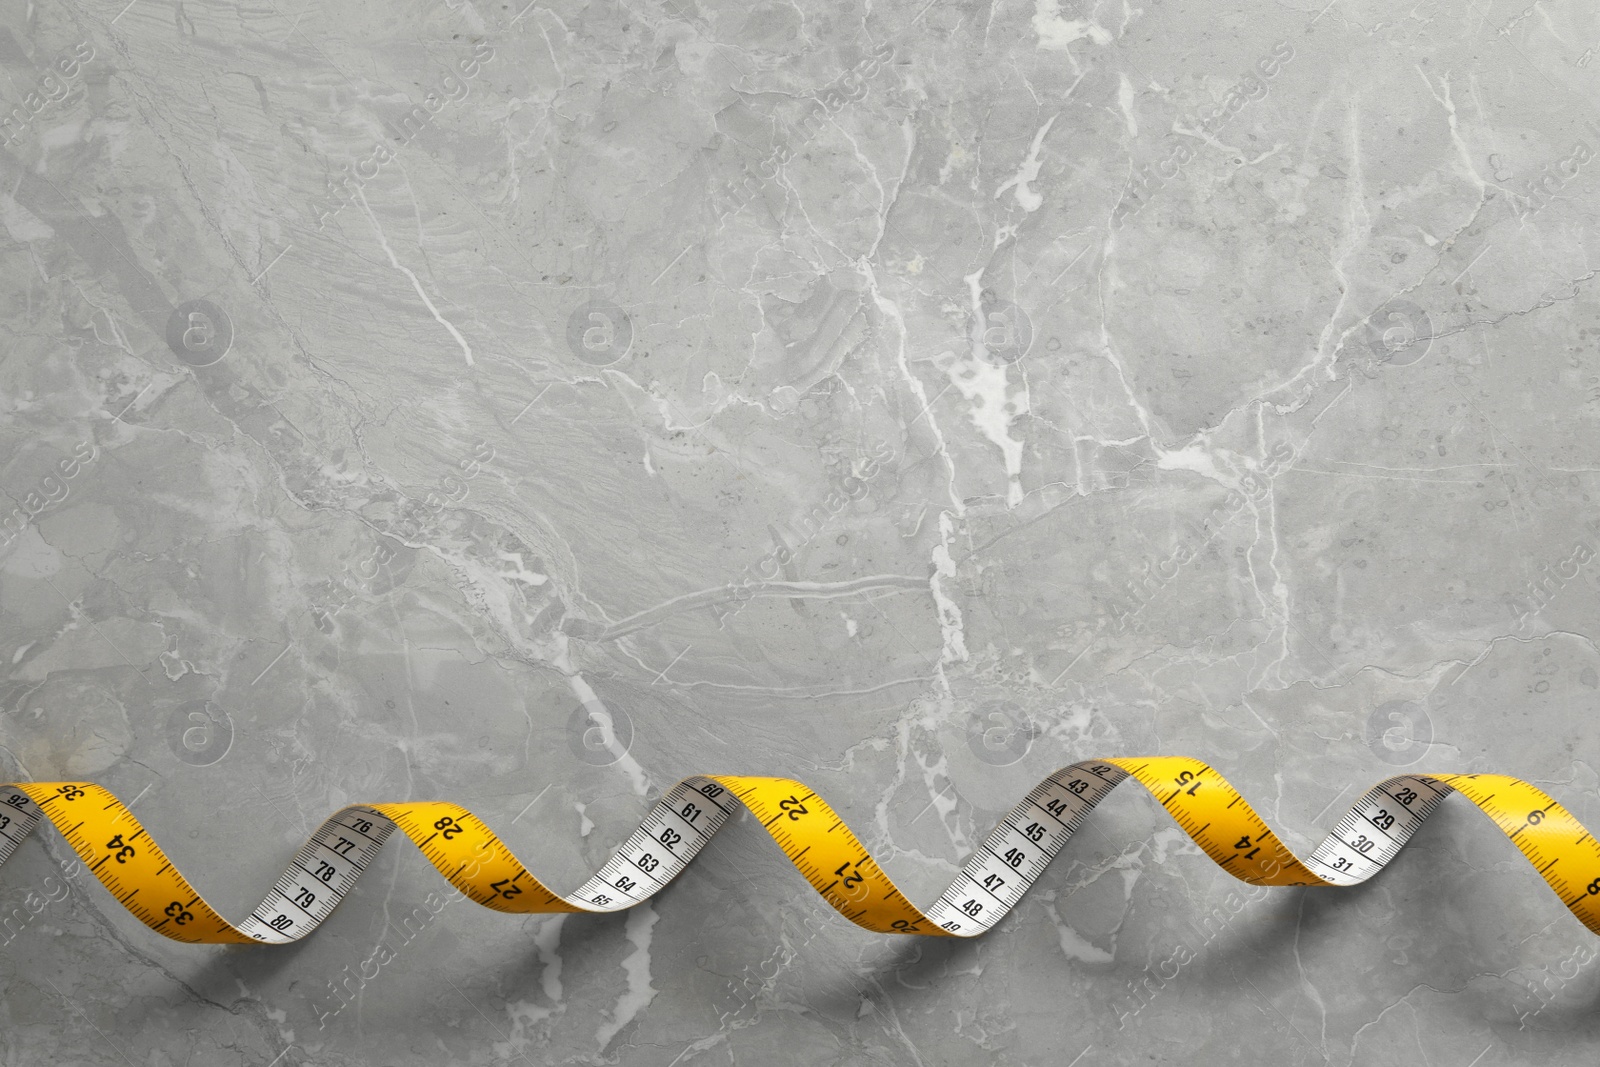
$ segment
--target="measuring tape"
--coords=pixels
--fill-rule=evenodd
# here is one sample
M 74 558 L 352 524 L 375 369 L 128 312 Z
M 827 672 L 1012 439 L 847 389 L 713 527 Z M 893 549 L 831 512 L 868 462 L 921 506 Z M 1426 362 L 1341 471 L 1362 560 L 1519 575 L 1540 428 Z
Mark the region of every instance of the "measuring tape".
M 595 875 L 572 894 L 556 894 L 533 876 L 479 818 L 452 802 L 422 802 L 352 805 L 331 816 L 306 842 L 261 904 L 236 925 L 207 905 L 120 801 L 98 784 L 79 782 L 0 785 L 0 864 L 47 817 L 116 900 L 153 930 L 186 943 L 284 944 L 312 932 L 341 901 L 398 828 L 457 889 L 481 905 L 508 913 L 610 913 L 640 904 L 667 886 L 743 806 L 759 821 L 819 894 L 847 919 L 873 932 L 972 937 L 991 929 L 1024 895 L 1098 803 L 1127 777 L 1145 786 L 1213 861 L 1238 879 L 1258 886 L 1356 885 L 1380 872 L 1449 793 L 1458 792 L 1481 808 L 1519 848 L 1571 911 L 1593 932 L 1600 934 L 1600 844 L 1569 812 L 1538 788 L 1501 775 L 1404 775 L 1387 779 L 1368 791 L 1303 862 L 1288 849 L 1224 778 L 1205 763 L 1183 756 L 1080 761 L 1049 776 L 1006 816 L 935 903 L 925 912 L 907 900 L 830 807 L 804 784 L 784 778 L 698 775 L 679 781 L 653 805 L 643 822 Z

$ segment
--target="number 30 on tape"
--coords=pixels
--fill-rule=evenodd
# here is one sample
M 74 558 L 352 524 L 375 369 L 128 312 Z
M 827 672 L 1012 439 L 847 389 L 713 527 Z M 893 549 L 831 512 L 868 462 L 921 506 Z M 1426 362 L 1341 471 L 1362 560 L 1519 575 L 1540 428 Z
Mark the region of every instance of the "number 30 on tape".
M 668 790 L 605 865 L 573 894 L 557 894 L 536 879 L 485 824 L 466 809 L 446 801 L 350 805 L 329 818 L 306 842 L 261 904 L 237 925 L 219 915 L 174 867 L 144 828 L 108 790 L 87 782 L 0 784 L 0 864 L 47 817 L 120 904 L 165 937 L 189 943 L 283 944 L 309 935 L 341 901 L 397 828 L 404 833 L 454 886 L 481 905 L 509 913 L 615 912 L 649 899 L 677 876 L 742 805 L 752 813 L 817 892 L 850 921 L 873 932 L 969 937 L 986 932 L 1016 905 L 1102 798 L 1128 777 L 1149 790 L 1214 862 L 1244 882 L 1276 886 L 1353 886 L 1373 876 L 1391 860 L 1447 795 L 1456 791 L 1475 804 L 1513 841 L 1565 904 L 1592 932 L 1600 933 L 1600 844 L 1571 814 L 1543 792 L 1515 778 L 1496 775 L 1403 775 L 1370 788 L 1304 861 L 1291 852 L 1223 777 L 1203 762 L 1180 756 L 1082 761 L 1050 775 L 1006 816 L 927 911 L 909 902 L 830 807 L 804 784 L 783 778 L 707 775 L 688 777 Z

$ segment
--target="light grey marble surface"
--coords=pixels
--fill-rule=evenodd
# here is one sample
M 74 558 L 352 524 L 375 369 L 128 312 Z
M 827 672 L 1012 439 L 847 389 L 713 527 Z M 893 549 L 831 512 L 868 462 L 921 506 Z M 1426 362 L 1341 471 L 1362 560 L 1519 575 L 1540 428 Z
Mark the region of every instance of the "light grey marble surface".
M 999 813 L 1057 765 L 1097 755 L 1193 754 L 1221 769 L 1296 848 L 1313 845 L 1360 790 L 1397 769 L 1498 771 L 1534 781 L 1599 828 L 1600 318 L 1595 299 L 1600 14 L 1577 0 L 1071 3 L 591 2 L 14 2 L 0 11 L 0 263 L 0 537 L 0 777 L 91 778 L 117 791 L 215 904 L 242 917 L 320 818 L 346 802 L 449 798 L 477 811 L 558 887 L 573 887 L 629 832 L 655 792 L 696 770 L 798 776 L 830 800 L 915 900 L 931 901 Z M 1458 798 L 1381 877 L 1361 889 L 1249 891 L 1210 863 L 1146 794 L 1120 789 L 1003 926 L 974 943 L 871 937 L 832 913 L 748 819 L 652 904 L 612 918 L 507 918 L 462 902 L 434 911 L 444 883 L 410 848 L 393 846 L 322 930 L 292 949 L 196 949 L 152 936 L 89 879 L 60 874 L 71 852 L 47 831 L 0 870 L 0 1061 L 8 1065 L 869 1064 L 1592 1064 L 1600 1047 L 1595 943 L 1498 832 Z M 627 757 L 595 748 L 584 702 L 611 710 Z

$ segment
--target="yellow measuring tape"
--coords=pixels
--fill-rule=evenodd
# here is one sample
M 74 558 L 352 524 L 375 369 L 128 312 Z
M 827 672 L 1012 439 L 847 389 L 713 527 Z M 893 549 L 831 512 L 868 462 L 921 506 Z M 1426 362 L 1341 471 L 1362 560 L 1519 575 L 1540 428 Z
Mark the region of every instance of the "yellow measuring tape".
M 120 904 L 161 935 L 188 943 L 289 943 L 310 934 L 344 897 L 398 827 L 457 889 L 481 905 L 509 913 L 614 912 L 639 904 L 667 886 L 742 805 L 759 821 L 821 896 L 849 920 L 873 932 L 971 937 L 991 929 L 1022 897 L 1098 802 L 1129 776 L 1146 787 L 1212 860 L 1235 877 L 1257 886 L 1354 885 L 1372 877 L 1392 859 L 1445 796 L 1457 791 L 1482 809 L 1518 847 L 1572 912 L 1592 931 L 1600 935 L 1600 843 L 1565 809 L 1536 787 L 1503 775 L 1405 775 L 1387 779 L 1368 791 L 1303 862 L 1288 849 L 1224 778 L 1207 764 L 1184 756 L 1110 759 L 1076 763 L 1049 776 L 1006 816 L 936 902 L 925 912 L 907 900 L 830 807 L 806 786 L 790 779 L 716 775 L 688 777 L 668 790 L 601 870 L 572 894 L 557 894 L 536 879 L 480 819 L 448 801 L 350 805 L 332 816 L 308 839 L 270 893 L 243 922 L 231 924 L 206 903 L 121 802 L 101 786 L 85 782 L 0 784 L 0 864 L 47 817 Z

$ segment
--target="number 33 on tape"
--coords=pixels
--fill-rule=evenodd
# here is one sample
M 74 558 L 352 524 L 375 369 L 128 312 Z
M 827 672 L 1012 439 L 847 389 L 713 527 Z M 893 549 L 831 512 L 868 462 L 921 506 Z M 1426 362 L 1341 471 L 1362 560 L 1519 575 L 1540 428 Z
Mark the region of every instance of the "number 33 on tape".
M 308 839 L 259 906 L 237 925 L 219 915 L 176 869 L 125 806 L 99 785 L 84 782 L 0 784 L 0 864 L 47 818 L 118 901 L 154 931 L 187 943 L 283 944 L 309 935 L 332 911 L 398 828 L 459 891 L 486 907 L 509 913 L 615 912 L 647 900 L 675 879 L 741 805 L 750 811 L 819 894 L 847 919 L 873 932 L 968 937 L 986 932 L 1016 905 L 1102 798 L 1128 777 L 1146 787 L 1215 863 L 1244 882 L 1275 886 L 1353 886 L 1373 876 L 1392 859 L 1445 797 L 1455 791 L 1477 805 L 1516 844 L 1569 909 L 1592 931 L 1600 934 L 1600 844 L 1569 812 L 1540 790 L 1515 778 L 1496 775 L 1406 775 L 1387 779 L 1366 792 L 1304 861 L 1291 852 L 1223 777 L 1204 762 L 1184 757 L 1141 757 L 1080 762 L 1050 775 L 1011 810 L 930 908 L 923 910 L 907 900 L 830 807 L 802 783 L 782 778 L 709 775 L 688 777 L 669 789 L 599 871 L 570 895 L 555 893 L 534 877 L 489 828 L 469 811 L 448 801 L 350 805 L 332 816 Z

